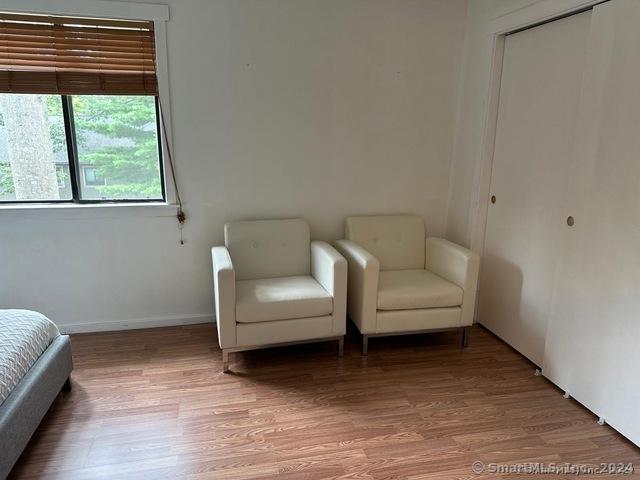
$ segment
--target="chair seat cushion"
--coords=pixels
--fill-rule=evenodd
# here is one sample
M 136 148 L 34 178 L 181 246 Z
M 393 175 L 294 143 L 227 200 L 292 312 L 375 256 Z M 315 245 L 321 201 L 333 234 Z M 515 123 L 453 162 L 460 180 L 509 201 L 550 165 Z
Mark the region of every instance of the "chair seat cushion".
M 312 276 L 294 276 L 288 277 L 236 281 L 236 322 L 241 323 L 251 323 L 311 317 L 317 317 L 331 314 L 333 310 L 333 301 L 331 296 Z
M 379 278 L 377 306 L 377 310 L 398 310 L 432 308 L 450 307 L 462 305 L 463 293 L 462 288 L 427 270 L 402 270 L 380 271 Z

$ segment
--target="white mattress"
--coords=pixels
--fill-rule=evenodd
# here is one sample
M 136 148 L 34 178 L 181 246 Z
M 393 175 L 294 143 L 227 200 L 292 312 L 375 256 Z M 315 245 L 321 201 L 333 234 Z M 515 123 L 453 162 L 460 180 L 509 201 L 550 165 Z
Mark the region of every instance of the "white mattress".
M 34 364 L 39 357 L 59 334 L 57 326 L 43 315 L 36 312 L 25 310 L 0 310 L 0 405 L 4 401 L 13 389 Z

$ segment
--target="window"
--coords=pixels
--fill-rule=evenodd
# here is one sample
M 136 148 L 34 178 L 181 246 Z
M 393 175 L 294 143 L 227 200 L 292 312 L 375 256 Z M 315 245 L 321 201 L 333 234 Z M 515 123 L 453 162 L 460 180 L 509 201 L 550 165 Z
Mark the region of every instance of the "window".
M 0 202 L 68 202 L 85 203 L 141 201 L 161 201 L 165 200 L 160 135 L 160 124 L 152 22 L 136 22 L 27 15 L 0 14 L 0 155 Z
M 155 96 L 64 96 L 21 94 L 0 94 L 0 202 L 51 202 L 66 201 L 91 202 L 102 201 L 163 200 L 161 157 L 158 139 L 158 122 Z M 74 176 L 75 171 L 80 173 L 80 181 Z
M 85 166 L 83 169 L 83 174 L 84 180 L 83 184 L 88 187 L 102 186 L 106 185 L 105 179 L 96 167 L 92 167 Z
M 60 96 L 46 95 L 24 95 L 0 94 L 0 198 L 4 201 L 46 201 L 73 200 L 69 191 L 62 194 L 59 185 L 58 166 L 61 161 L 68 163 L 67 146 L 61 100 Z
M 58 185 L 58 189 L 61 190 L 61 189 L 65 189 L 66 185 L 66 178 L 68 178 L 68 174 L 65 171 L 65 170 L 64 166 L 58 165 L 56 165 L 56 173 Z
M 83 186 L 94 187 L 91 189 L 81 188 L 81 198 L 90 200 L 145 199 L 163 199 L 162 192 L 156 109 L 155 97 L 145 96 L 113 96 L 88 95 L 71 97 L 76 137 L 76 147 L 79 164 L 84 174 Z

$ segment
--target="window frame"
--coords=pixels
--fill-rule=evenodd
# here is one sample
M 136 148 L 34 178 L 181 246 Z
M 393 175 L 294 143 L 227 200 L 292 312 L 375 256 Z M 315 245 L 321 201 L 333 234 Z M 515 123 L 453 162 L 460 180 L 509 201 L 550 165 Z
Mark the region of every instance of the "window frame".
M 51 204 L 55 205 L 62 204 L 80 205 L 105 204 L 162 203 L 167 203 L 166 186 L 166 181 L 164 173 L 163 138 L 161 127 L 159 96 L 154 96 L 155 117 L 159 172 L 161 189 L 161 197 L 149 199 L 142 198 L 138 199 L 81 199 L 81 170 L 77 147 L 72 95 L 59 95 L 62 106 L 69 171 L 69 177 L 72 195 L 72 199 L 28 200 L 0 200 L 0 205 L 16 205 Z
M 164 171 L 163 186 L 165 190 L 165 201 L 86 204 L 77 204 L 72 202 L 0 203 L 0 218 L 9 215 L 19 215 L 19 218 L 32 215 L 36 218 L 81 218 L 150 217 L 174 217 L 177 201 L 173 176 L 165 173 L 171 171 L 168 149 L 172 146 L 174 141 L 168 55 L 167 34 L 167 24 L 171 17 L 168 4 L 144 3 L 134 0 L 124 3 L 99 0 L 74 0 L 53 3 L 48 0 L 5 0 L 2 9 L 6 13 L 45 14 L 61 16 L 77 16 L 81 17 L 132 20 L 149 20 L 154 22 L 156 54 L 156 73 L 158 81 L 158 97 L 162 114 L 159 120 L 161 124 L 161 146 L 163 154 L 163 161 L 161 165 Z

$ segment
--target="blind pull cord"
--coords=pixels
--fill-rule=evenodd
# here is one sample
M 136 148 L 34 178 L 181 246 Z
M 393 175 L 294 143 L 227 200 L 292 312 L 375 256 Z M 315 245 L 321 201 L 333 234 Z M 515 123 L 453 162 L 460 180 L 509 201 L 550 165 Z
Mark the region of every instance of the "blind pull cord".
M 158 102 L 162 126 L 162 130 L 164 141 L 166 148 L 167 157 L 171 172 L 172 179 L 178 207 L 177 215 L 176 216 L 180 233 L 180 245 L 184 245 L 183 234 L 183 228 L 187 218 L 182 206 L 182 202 L 176 177 L 176 173 L 171 150 L 169 143 L 164 115 L 164 110 L 159 95 L 158 98 Z

